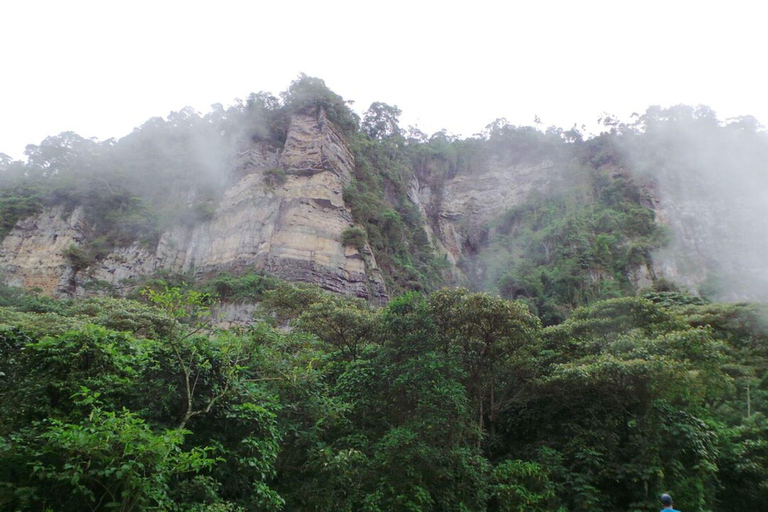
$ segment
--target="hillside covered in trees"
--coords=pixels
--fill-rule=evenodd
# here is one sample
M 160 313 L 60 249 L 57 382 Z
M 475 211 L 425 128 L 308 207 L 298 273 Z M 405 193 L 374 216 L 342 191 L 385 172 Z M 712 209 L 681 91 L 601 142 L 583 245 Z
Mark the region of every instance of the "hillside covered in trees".
M 768 312 L 768 269 L 763 255 L 768 251 L 768 135 L 752 117 L 721 121 L 706 107 L 651 108 L 628 123 L 605 116 L 599 136 L 572 129 L 514 126 L 501 119 L 469 139 L 399 126 L 399 108 L 376 102 L 360 117 L 319 79 L 301 76 L 278 96 L 258 92 L 228 108 L 216 104 L 206 115 L 187 109 L 148 121 L 120 140 L 96 141 L 66 132 L 27 147 L 27 161 L 0 161 L 0 510 L 459 511 L 653 511 L 660 492 L 671 492 L 682 511 L 761 510 L 768 497 Z

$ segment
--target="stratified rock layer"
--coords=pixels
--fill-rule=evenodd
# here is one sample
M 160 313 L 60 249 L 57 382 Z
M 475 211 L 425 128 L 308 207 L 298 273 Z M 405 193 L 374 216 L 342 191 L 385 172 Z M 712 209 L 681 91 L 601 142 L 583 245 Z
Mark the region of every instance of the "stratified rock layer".
M 342 244 L 341 239 L 344 230 L 355 224 L 343 200 L 343 187 L 350 182 L 354 166 L 354 159 L 337 131 L 328 121 L 323 111 L 311 110 L 292 116 L 284 148 L 274 148 L 262 142 L 253 142 L 241 152 L 234 173 L 236 181 L 225 193 L 211 220 L 191 228 L 177 228 L 163 234 L 156 248 L 150 250 L 137 244 L 117 249 L 90 268 L 75 275 L 63 253 L 72 244 L 79 245 L 83 240 L 82 212 L 77 210 L 69 216 L 61 209 L 49 210 L 21 222 L 0 245 L 0 266 L 10 284 L 29 288 L 38 287 L 46 293 L 58 295 L 82 293 L 82 284 L 87 281 L 106 282 L 119 289 L 126 281 L 164 269 L 206 275 L 218 271 L 251 268 L 268 272 L 289 280 L 316 284 L 329 291 L 381 301 L 386 298 L 385 285 L 370 248 L 364 247 L 362 252 Z
M 446 180 L 441 189 L 435 189 L 426 181 L 412 180 L 408 196 L 428 220 L 426 230 L 429 237 L 452 265 L 454 281 L 460 284 L 480 280 L 481 268 L 470 269 L 467 264 L 474 254 L 480 251 L 488 232 L 488 226 L 506 211 L 525 202 L 533 192 L 546 194 L 563 175 L 564 169 L 550 161 L 520 163 L 501 156 L 492 156 L 467 174 L 461 174 Z M 464 275 L 458 264 L 464 259 L 463 269 L 473 275 Z
M 66 212 L 61 208 L 54 208 L 19 222 L 16 226 L 5 238 L 0 246 L 0 269 L 7 284 L 31 289 L 38 289 L 49 295 L 62 295 L 71 293 L 74 275 L 65 252 L 71 245 L 79 245 L 83 239 L 83 216 L 81 208 L 71 213 Z
M 231 172 L 230 183 L 211 219 L 192 227 L 178 227 L 163 233 L 156 247 L 149 249 L 138 244 L 118 248 L 85 270 L 75 272 L 65 254 L 69 246 L 85 244 L 89 229 L 82 209 L 68 212 L 56 207 L 19 222 L 0 246 L 0 278 L 11 285 L 41 289 L 44 293 L 69 296 L 87 293 L 86 283 L 105 283 L 120 291 L 128 282 L 164 269 L 206 275 L 249 268 L 271 273 L 288 280 L 316 284 L 327 290 L 380 302 L 386 299 L 385 284 L 369 246 L 358 250 L 341 244 L 342 232 L 355 224 L 343 200 L 343 188 L 351 182 L 355 161 L 343 139 L 322 110 L 308 110 L 292 116 L 283 148 L 261 141 L 250 141 L 242 147 Z M 728 175 L 658 170 L 645 191 L 649 207 L 655 210 L 657 223 L 668 226 L 673 239 L 669 248 L 654 254 L 653 263 L 636 267 L 627 278 L 638 288 L 649 286 L 661 276 L 681 284 L 694 293 L 714 275 L 727 283 L 718 299 L 733 300 L 756 299 L 767 300 L 768 278 L 768 199 L 764 187 L 749 187 L 750 180 L 733 180 Z M 408 196 L 425 218 L 425 232 L 439 253 L 443 253 L 452 267 L 454 284 L 483 285 L 486 271 L 480 255 L 493 231 L 492 224 L 506 211 L 527 201 L 534 194 L 546 195 L 576 179 L 566 163 L 549 160 L 527 161 L 512 153 L 494 152 L 479 156 L 470 171 L 446 178 L 447 171 L 437 162 L 428 162 L 411 181 Z M 595 273 L 596 282 L 611 278 Z

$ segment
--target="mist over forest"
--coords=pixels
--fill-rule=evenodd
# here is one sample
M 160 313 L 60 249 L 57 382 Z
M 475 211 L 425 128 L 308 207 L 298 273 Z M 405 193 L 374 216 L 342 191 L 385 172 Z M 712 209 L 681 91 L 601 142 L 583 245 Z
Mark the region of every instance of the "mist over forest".
M 752 116 L 721 120 L 708 106 L 652 106 L 626 120 L 603 115 L 599 134 L 553 126 L 517 126 L 499 118 L 470 138 L 400 126 L 400 108 L 376 101 L 360 116 L 319 78 L 301 75 L 279 94 L 260 92 L 201 114 L 190 107 L 148 120 L 123 138 L 98 141 L 67 131 L 27 146 L 24 161 L 0 156 L 0 416 L 0 510 L 345 510 L 504 511 L 653 510 L 664 491 L 685 511 L 761 510 L 768 496 L 768 131 Z M 294 255 L 315 239 L 318 252 L 332 245 L 350 266 L 339 270 L 311 251 L 311 262 Z M 217 238 L 217 230 L 243 225 L 253 230 Z M 280 257 L 256 251 L 289 243 Z M 247 241 L 254 254 L 227 255 Z M 268 226 L 272 239 L 253 239 Z

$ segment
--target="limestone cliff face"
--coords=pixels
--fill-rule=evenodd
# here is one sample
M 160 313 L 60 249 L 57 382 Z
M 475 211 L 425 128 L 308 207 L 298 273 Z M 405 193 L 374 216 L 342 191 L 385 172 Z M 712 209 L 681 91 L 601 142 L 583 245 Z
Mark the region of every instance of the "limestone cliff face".
M 78 245 L 83 241 L 84 220 L 82 210 L 78 209 L 68 215 L 60 208 L 55 208 L 19 222 L 15 228 L 6 237 L 0 246 L 0 269 L 7 284 L 31 289 L 37 288 L 50 295 L 62 295 L 68 293 L 74 272 L 63 252 L 73 244 Z
M 39 289 L 48 294 L 74 296 L 88 293 L 89 284 L 106 283 L 120 291 L 132 280 L 164 269 L 203 276 L 226 270 L 258 269 L 293 281 L 315 283 L 329 291 L 381 301 L 386 299 L 384 280 L 368 245 L 359 250 L 341 244 L 342 232 L 355 224 L 343 198 L 343 190 L 353 177 L 355 162 L 343 139 L 322 110 L 309 110 L 292 115 L 282 147 L 261 141 L 248 141 L 241 147 L 228 178 L 228 185 L 211 219 L 191 227 L 177 227 L 162 234 L 156 247 L 148 248 L 138 244 L 118 248 L 89 267 L 75 272 L 65 254 L 68 247 L 86 244 L 89 231 L 88 220 L 80 208 L 70 212 L 56 207 L 21 221 L 0 244 L 0 278 L 13 285 Z M 638 288 L 649 286 L 655 278 L 664 277 L 696 291 L 713 274 L 729 281 L 720 299 L 733 300 L 763 298 L 768 286 L 768 198 L 765 187 L 744 186 L 752 180 L 736 180 L 728 174 L 661 169 L 639 181 L 647 184 L 647 205 L 655 210 L 657 222 L 669 227 L 672 240 L 670 247 L 654 255 L 653 265 L 637 267 L 628 278 Z M 454 284 L 488 285 L 487 259 L 482 254 L 496 218 L 537 194 L 545 195 L 577 181 L 567 163 L 544 159 L 522 162 L 514 155 L 490 149 L 475 161 L 471 170 L 445 179 L 446 170 L 433 161 L 423 165 L 410 183 L 408 197 L 424 216 L 426 235 L 451 265 Z M 750 276 L 749 281 L 736 282 L 733 276 Z M 595 282 L 611 278 L 596 274 Z
M 129 279 L 164 269 L 205 275 L 216 271 L 255 268 L 294 281 L 313 283 L 331 291 L 380 301 L 386 298 L 384 283 L 370 248 L 366 246 L 361 252 L 341 243 L 342 232 L 355 224 L 342 198 L 343 188 L 350 181 L 355 160 L 322 110 L 311 110 L 292 116 L 284 148 L 275 148 L 263 142 L 249 142 L 240 153 L 234 172 L 234 184 L 227 189 L 211 220 L 190 228 L 177 228 L 163 234 L 156 248 L 150 250 L 137 244 L 117 249 L 87 270 L 74 273 L 62 251 L 71 245 L 83 242 L 82 213 L 78 210 L 68 216 L 60 209 L 49 210 L 19 223 L 0 245 L 0 266 L 10 284 L 38 288 L 49 294 L 81 294 L 86 281 L 102 281 L 119 288 Z
M 416 179 L 412 182 L 409 197 L 430 221 L 426 232 L 435 242 L 439 249 L 444 251 L 448 260 L 456 269 L 463 257 L 470 256 L 478 251 L 488 235 L 487 226 L 491 221 L 511 208 L 522 203 L 534 192 L 546 193 L 561 177 L 564 170 L 549 160 L 533 163 L 517 163 L 503 157 L 490 157 L 481 168 L 474 169 L 472 173 L 459 175 L 447 180 L 440 190 L 436 190 L 431 186 Z M 459 281 L 467 277 L 471 279 L 478 276 L 463 276 L 458 270 L 454 277 Z

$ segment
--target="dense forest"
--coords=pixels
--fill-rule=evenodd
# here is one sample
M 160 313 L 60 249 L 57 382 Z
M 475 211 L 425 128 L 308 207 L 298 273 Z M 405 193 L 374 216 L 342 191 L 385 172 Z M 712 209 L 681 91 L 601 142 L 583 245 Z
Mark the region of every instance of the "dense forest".
M 768 497 L 768 310 L 764 303 L 717 302 L 752 287 L 752 296 L 767 297 L 762 275 L 741 276 L 725 265 L 694 290 L 652 272 L 676 246 L 674 230 L 658 220 L 654 202 L 659 183 L 673 184 L 681 194 L 735 202 L 728 180 L 740 181 L 739 197 L 755 199 L 765 189 L 768 136 L 752 117 L 721 122 L 707 107 L 650 108 L 627 124 L 605 116 L 600 135 L 588 136 L 577 129 L 514 126 L 501 119 L 469 139 L 399 127 L 399 108 L 376 102 L 360 117 L 319 79 L 301 76 L 277 97 L 263 92 L 203 114 L 187 109 L 150 120 L 120 140 L 96 141 L 66 132 L 27 147 L 26 162 L 0 155 L 0 240 L 22 220 L 50 208 L 81 209 L 87 221 L 84 240 L 65 251 L 72 269 L 85 274 L 116 247 L 157 245 L 162 232 L 210 220 L 226 188 L 237 178 L 232 168 L 244 140 L 283 145 L 292 114 L 321 108 L 354 155 L 354 175 L 342 194 L 356 224 L 342 235 L 344 245 L 371 245 L 392 299 L 384 306 L 281 280 L 253 268 L 207 275 L 162 272 L 135 280 L 120 290 L 93 279 L 84 298 L 56 298 L 0 284 L 0 510 L 359 511 L 644 511 L 658 509 L 658 494 L 669 491 L 683 512 L 763 510 Z M 461 259 L 453 266 L 439 245 L 441 195 L 449 180 L 476 172 L 499 159 L 521 165 L 546 161 L 563 169 L 544 194 L 535 193 L 491 221 L 466 221 Z M 215 312 L 224 304 L 257 304 L 251 322 L 223 326 Z M 411 199 L 413 181 L 430 185 L 434 202 L 424 211 Z M 284 169 L 267 170 L 272 184 L 286 180 Z M 642 269 L 651 269 L 645 288 L 633 276 Z M 752 242 L 727 249 L 752 252 Z
M 768 497 L 768 325 L 765 306 L 715 303 L 669 291 L 597 302 L 576 310 L 565 322 L 546 328 L 524 303 L 459 289 L 439 291 L 427 296 L 410 291 L 377 310 L 359 301 L 253 274 L 221 277 L 211 283 L 174 287 L 155 280 L 144 285 L 138 300 L 103 298 L 64 302 L 5 288 L 0 298 L 0 405 L 0 505 L 5 510 L 464 510 L 525 511 L 580 510 L 653 510 L 660 492 L 672 492 L 681 510 L 760 510 Z M 259 320 L 243 328 L 214 329 L 207 314 L 214 294 L 238 300 L 260 300 Z

